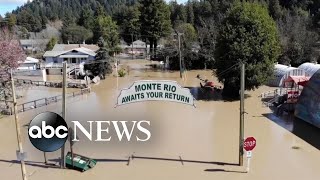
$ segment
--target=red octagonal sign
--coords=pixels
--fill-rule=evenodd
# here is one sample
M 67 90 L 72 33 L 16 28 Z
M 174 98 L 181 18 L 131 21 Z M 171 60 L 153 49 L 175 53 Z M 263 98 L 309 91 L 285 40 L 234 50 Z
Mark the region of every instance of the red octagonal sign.
M 251 151 L 255 148 L 256 144 L 256 139 L 253 137 L 249 137 L 245 139 L 244 144 L 244 149 L 247 151 Z

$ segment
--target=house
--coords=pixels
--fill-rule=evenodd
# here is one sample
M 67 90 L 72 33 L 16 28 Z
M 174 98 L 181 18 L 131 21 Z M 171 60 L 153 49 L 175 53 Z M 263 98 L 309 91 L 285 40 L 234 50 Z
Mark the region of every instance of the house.
M 131 45 L 125 47 L 125 52 L 129 54 L 131 54 L 143 56 L 146 54 L 147 48 L 146 43 L 140 40 L 138 40 L 134 41 Z
M 39 62 L 39 60 L 31 57 L 27 57 L 25 61 L 21 62 L 17 62 L 19 63 L 19 68 L 18 66 L 17 70 L 36 70 L 38 66 Z
M 49 40 L 50 39 L 21 39 L 20 42 L 22 48 L 26 51 L 32 51 L 30 52 L 39 51 L 45 51 L 46 45 L 48 44 Z
M 62 72 L 62 62 L 66 61 L 68 65 L 68 69 L 66 70 L 70 73 L 71 72 L 79 72 L 83 70 L 83 64 L 88 62 L 89 61 L 95 60 L 96 52 L 99 48 L 97 45 L 77 44 L 56 44 L 53 49 L 54 50 L 48 51 L 47 50 L 43 56 L 45 63 L 41 65 L 43 69 L 46 69 L 47 74 L 61 74 Z
M 95 50 L 96 52 L 99 48 L 99 47 L 95 45 L 88 45 L 84 44 L 80 45 L 76 44 L 56 44 L 53 49 L 52 51 L 46 51 L 43 57 L 46 64 L 60 64 L 65 61 L 69 64 L 77 64 L 84 63 L 88 61 L 94 60 L 96 55 Z

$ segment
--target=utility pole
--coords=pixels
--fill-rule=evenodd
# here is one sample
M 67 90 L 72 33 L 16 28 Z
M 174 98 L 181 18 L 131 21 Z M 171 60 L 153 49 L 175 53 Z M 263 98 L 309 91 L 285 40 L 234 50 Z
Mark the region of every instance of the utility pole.
M 133 34 L 131 34 L 132 46 L 131 48 L 132 52 L 132 61 L 134 59 L 133 48 Z
M 245 65 L 242 61 L 241 66 L 241 71 L 240 88 L 240 126 L 239 143 L 239 165 L 242 166 L 243 166 L 243 157 L 244 153 L 243 149 L 244 137 L 244 113 L 245 115 L 244 106 L 244 100 L 245 82 Z
M 66 96 L 67 80 L 67 62 L 63 62 L 63 74 L 62 91 L 62 116 L 65 121 L 66 118 Z M 61 158 L 60 165 L 61 169 L 64 169 L 65 167 L 65 146 L 64 144 L 61 148 Z
M 183 72 L 182 67 L 182 63 L 181 48 L 181 40 L 180 35 L 181 37 L 182 33 L 178 33 L 177 31 L 178 39 L 178 45 L 179 55 L 179 59 L 180 73 L 180 78 L 182 78 L 182 70 Z
M 19 150 L 20 162 L 21 166 L 22 178 L 23 180 L 27 180 L 27 175 L 25 163 L 24 158 L 24 153 L 21 140 L 21 136 L 20 125 L 18 120 L 17 109 L 17 104 L 15 88 L 14 82 L 12 68 L 10 71 L 10 75 L 12 88 L 13 104 L 15 124 L 16 126 L 16 131 L 18 146 Z

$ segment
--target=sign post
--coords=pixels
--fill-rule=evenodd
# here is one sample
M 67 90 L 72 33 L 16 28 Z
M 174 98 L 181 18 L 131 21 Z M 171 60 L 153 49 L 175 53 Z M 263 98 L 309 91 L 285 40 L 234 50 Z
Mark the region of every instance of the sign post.
M 244 148 L 247 152 L 247 166 L 246 171 L 249 172 L 250 168 L 250 160 L 252 156 L 252 150 L 255 148 L 256 144 L 256 139 L 253 137 L 249 137 L 245 139 L 244 144 Z

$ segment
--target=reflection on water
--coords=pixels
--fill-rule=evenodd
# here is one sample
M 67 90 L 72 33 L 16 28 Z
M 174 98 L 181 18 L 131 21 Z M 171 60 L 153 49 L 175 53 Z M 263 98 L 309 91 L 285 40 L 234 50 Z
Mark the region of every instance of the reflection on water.
M 302 139 L 311 145 L 320 150 L 320 129 L 298 118 L 294 117 L 294 115 L 290 114 L 286 114 L 280 117 L 279 117 L 272 113 L 268 114 L 264 114 L 264 116 L 265 116 L 282 127 L 286 129 Z
M 185 87 L 191 90 L 190 91 L 194 98 L 199 101 L 200 100 L 211 101 L 222 100 L 221 90 L 217 89 L 208 89 L 200 87 Z

